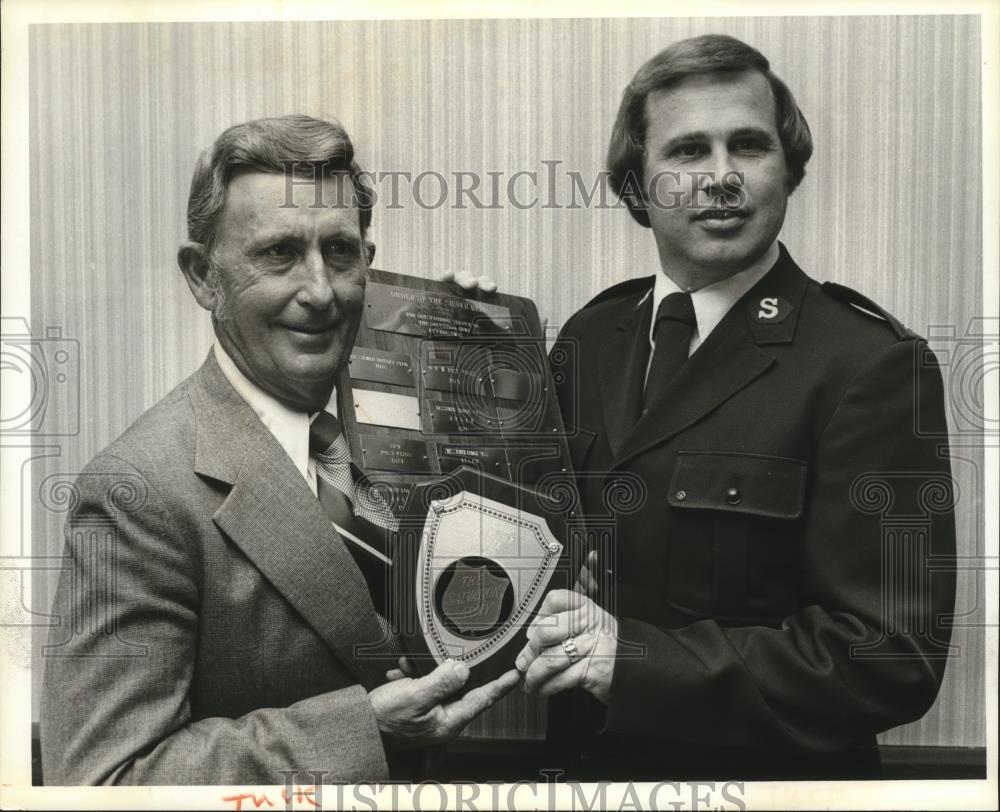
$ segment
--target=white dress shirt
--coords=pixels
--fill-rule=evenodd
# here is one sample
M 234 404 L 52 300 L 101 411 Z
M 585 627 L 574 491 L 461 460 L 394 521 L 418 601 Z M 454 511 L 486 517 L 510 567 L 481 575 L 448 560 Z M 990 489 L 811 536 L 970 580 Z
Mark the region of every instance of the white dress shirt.
M 693 354 L 739 299 L 771 269 L 779 257 L 778 244 L 776 240 L 760 259 L 748 268 L 725 279 L 702 288 L 691 293 L 697 324 L 691 339 L 689 355 Z M 655 318 L 660 304 L 667 295 L 676 292 L 685 292 L 662 270 L 657 275 L 652 294 L 653 318 L 651 322 L 649 338 L 651 349 L 654 345 Z
M 237 392 L 251 407 L 287 454 L 308 483 L 314 495 L 317 491 L 315 463 L 309 452 L 309 430 L 313 416 L 289 408 L 251 382 L 240 370 L 218 341 L 214 345 L 214 354 L 223 374 Z M 333 389 L 326 410 L 336 415 L 336 389 Z

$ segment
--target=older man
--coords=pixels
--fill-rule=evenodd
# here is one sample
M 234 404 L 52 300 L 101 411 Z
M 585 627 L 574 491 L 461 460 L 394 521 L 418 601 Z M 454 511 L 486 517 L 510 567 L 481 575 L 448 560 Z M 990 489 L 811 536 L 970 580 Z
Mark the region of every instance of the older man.
M 599 602 L 563 590 L 549 595 L 517 663 L 525 672 L 525 689 L 563 695 L 551 728 L 565 746 L 551 763 L 582 779 L 875 777 L 879 770 L 875 733 L 922 716 L 935 698 L 944 671 L 954 593 L 954 529 L 941 376 L 925 342 L 876 305 L 845 287 L 817 283 L 801 271 L 778 240 L 789 196 L 803 178 L 812 147 L 809 129 L 791 94 L 758 51 L 731 37 L 711 35 L 674 44 L 642 66 L 624 94 L 608 153 L 612 183 L 641 225 L 652 229 L 661 262 L 657 274 L 612 286 L 566 322 L 559 342 L 574 344 L 581 371 L 565 370 L 559 400 L 572 428 L 571 448 L 587 519 L 613 531 L 615 544 L 601 551 Z
M 244 123 L 224 131 L 194 170 L 188 209 L 189 240 L 180 247 L 178 261 L 198 304 L 211 312 L 217 342 L 202 367 L 164 398 L 89 464 L 76 483 L 76 503 L 66 527 L 72 567 L 63 573 L 53 610 L 63 621 L 46 650 L 41 737 L 45 783 L 280 784 L 294 770 L 302 783 L 381 780 L 406 774 L 414 747 L 445 741 L 517 682 L 516 671 L 451 701 L 469 674 L 465 666 L 447 662 L 425 678 L 386 680 L 400 653 L 386 622 L 382 543 L 393 518 L 349 467 L 335 414 L 334 380 L 351 351 L 363 304 L 366 272 L 373 248 L 366 240 L 372 199 L 346 133 L 337 125 L 299 115 Z

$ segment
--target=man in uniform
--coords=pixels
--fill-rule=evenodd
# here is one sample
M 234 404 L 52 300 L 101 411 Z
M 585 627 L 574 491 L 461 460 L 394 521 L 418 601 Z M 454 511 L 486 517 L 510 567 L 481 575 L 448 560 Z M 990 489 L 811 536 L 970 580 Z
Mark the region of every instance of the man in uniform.
M 731 37 L 710 35 L 675 43 L 643 65 L 624 94 L 608 152 L 612 184 L 640 225 L 651 229 L 659 252 L 660 272 L 607 289 L 567 321 L 557 344 L 581 359 L 578 374 L 567 368 L 559 391 L 586 520 L 613 529 L 614 543 L 600 550 L 591 597 L 564 591 L 549 594 L 518 660 L 527 690 L 560 695 L 553 705 L 552 739 L 562 744 L 549 763 L 580 779 L 855 778 L 879 775 L 876 733 L 921 717 L 935 700 L 948 654 L 947 614 L 953 607 L 954 526 L 941 375 L 925 342 L 859 293 L 807 277 L 777 240 L 790 194 L 802 180 L 812 147 L 809 128 L 793 97 L 758 51 Z M 922 532 L 892 534 L 882 520 L 890 500 L 897 513 L 927 518 Z

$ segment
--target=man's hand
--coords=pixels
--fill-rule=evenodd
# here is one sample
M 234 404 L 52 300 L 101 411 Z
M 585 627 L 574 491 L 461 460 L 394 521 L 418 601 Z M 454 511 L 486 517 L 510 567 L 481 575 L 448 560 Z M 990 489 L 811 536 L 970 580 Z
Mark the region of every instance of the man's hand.
M 524 690 L 547 696 L 579 685 L 605 704 L 609 695 L 617 649 L 617 620 L 589 598 L 575 591 L 555 590 L 548 594 L 528 630 L 528 642 L 516 658 L 516 668 L 524 674 Z
M 428 675 L 415 679 L 401 675 L 370 692 L 369 697 L 381 732 L 403 746 L 421 746 L 444 742 L 453 738 L 473 719 L 510 691 L 520 679 L 520 674 L 515 670 L 508 671 L 493 681 L 471 691 L 461 698 L 448 703 L 442 702 L 461 688 L 468 679 L 469 669 L 465 664 L 457 662 L 445 662 Z
M 463 289 L 469 291 L 479 290 L 485 293 L 493 293 L 498 289 L 495 281 L 485 274 L 476 276 L 466 270 L 456 272 L 446 272 L 440 276 L 439 281 L 453 282 Z M 541 336 L 547 338 L 548 317 L 540 317 Z
M 398 660 L 398 667 L 387 671 L 386 678 L 389 681 L 396 681 L 408 677 L 413 677 L 415 673 L 408 658 L 402 655 Z
M 453 282 L 457 284 L 465 290 L 480 290 L 485 293 L 491 293 L 496 291 L 497 285 L 495 281 L 485 274 L 477 276 L 467 271 L 460 271 L 456 272 L 446 272 L 440 277 L 440 281 Z

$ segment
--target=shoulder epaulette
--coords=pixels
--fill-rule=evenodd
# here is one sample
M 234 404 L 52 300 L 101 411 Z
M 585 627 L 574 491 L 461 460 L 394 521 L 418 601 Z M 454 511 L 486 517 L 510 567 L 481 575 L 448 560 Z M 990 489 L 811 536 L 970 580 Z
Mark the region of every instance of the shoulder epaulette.
M 614 298 L 633 295 L 640 295 L 652 289 L 655 277 L 649 276 L 623 281 L 604 290 L 584 305 L 584 309 Z
M 837 300 L 853 307 L 857 310 L 884 321 L 890 326 L 899 339 L 907 339 L 917 337 L 915 333 L 905 326 L 895 317 L 883 308 L 864 295 L 846 286 L 831 282 L 824 282 L 821 289 Z

